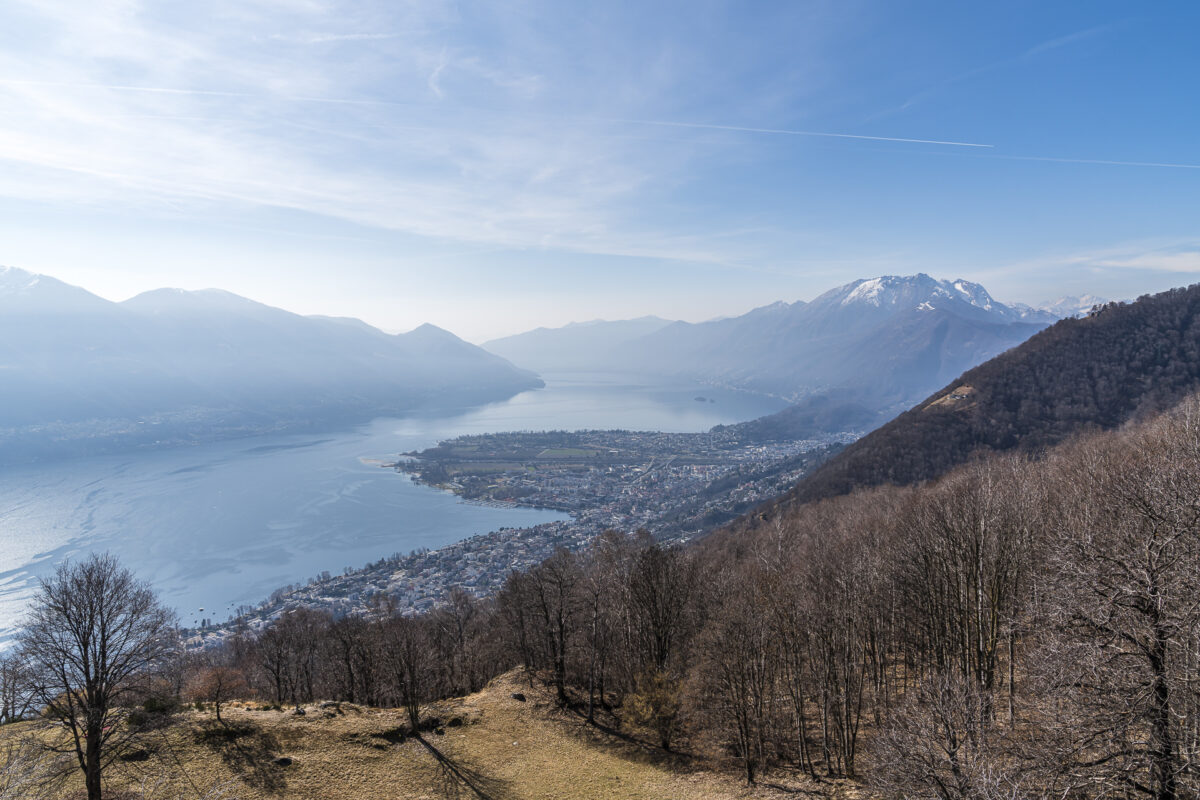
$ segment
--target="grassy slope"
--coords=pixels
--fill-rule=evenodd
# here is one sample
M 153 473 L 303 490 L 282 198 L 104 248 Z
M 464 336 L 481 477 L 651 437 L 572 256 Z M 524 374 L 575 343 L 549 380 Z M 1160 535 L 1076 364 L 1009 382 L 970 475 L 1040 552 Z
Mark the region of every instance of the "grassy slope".
M 444 735 L 425 734 L 429 746 L 411 737 L 400 743 L 386 735 L 404 724 L 402 711 L 341 705 L 341 712 L 309 706 L 305 716 L 246 708 L 222 710 L 228 726 L 247 731 L 232 741 L 219 733 L 211 712 L 183 714 L 178 724 L 149 742 L 150 758 L 120 765 L 109 786 L 113 789 L 158 782 L 154 797 L 196 797 L 198 791 L 222 785 L 228 798 L 320 798 L 339 799 L 485 797 L 494 800 L 550 798 L 633 798 L 660 799 L 792 797 L 770 789 L 747 790 L 737 776 L 670 765 L 659 755 L 586 726 L 577 716 L 556 710 L 547 693 L 531 689 L 510 672 L 476 695 L 438 704 L 427 711 L 445 721 L 460 717 L 462 726 L 444 728 Z M 288 767 L 272 763 L 278 755 L 294 759 Z M 525 704 L 510 697 L 518 690 L 530 698 Z M 459 772 L 459 778 L 448 777 L 447 767 Z M 464 787 L 464 778 L 478 791 Z

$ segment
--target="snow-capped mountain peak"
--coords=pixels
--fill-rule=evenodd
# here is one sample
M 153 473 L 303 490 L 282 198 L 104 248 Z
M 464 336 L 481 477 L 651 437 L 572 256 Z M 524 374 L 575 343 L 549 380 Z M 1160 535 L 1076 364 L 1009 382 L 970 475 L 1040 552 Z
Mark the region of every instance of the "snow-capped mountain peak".
M 945 306 L 947 301 L 964 302 L 986 311 L 991 311 L 999 306 L 983 286 L 961 279 L 953 280 L 938 280 L 924 273 L 911 276 L 901 276 L 889 275 L 855 281 L 829 293 L 825 297 L 840 296 L 840 306 L 865 305 L 879 308 L 886 307 L 912 308 L 925 307 L 931 308 Z
M 1046 323 L 1053 322 L 1061 316 L 1046 310 L 1006 304 L 996 300 L 984 286 L 964 279 L 940 280 L 922 272 L 911 276 L 888 275 L 857 280 L 825 294 L 812 303 L 816 306 L 847 313 L 857 310 L 876 320 L 881 315 L 912 311 L 928 312 L 943 311 L 980 320 L 1004 323 L 1019 322 Z

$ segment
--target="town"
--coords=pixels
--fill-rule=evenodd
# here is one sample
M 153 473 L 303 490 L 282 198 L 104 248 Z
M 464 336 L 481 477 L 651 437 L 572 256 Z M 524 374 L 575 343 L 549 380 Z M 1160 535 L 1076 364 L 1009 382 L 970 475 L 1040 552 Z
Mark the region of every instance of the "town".
M 397 554 L 341 575 L 320 575 L 306 583 L 282 587 L 257 607 L 240 607 L 235 615 L 238 626 L 256 630 L 289 609 L 303 607 L 326 610 L 338 615 L 360 612 L 382 602 L 413 613 L 434 608 L 456 586 L 480 598 L 497 591 L 511 571 L 529 568 L 560 548 L 581 550 L 604 530 L 645 531 L 660 542 L 684 544 L 782 492 L 855 437 L 848 433 L 819 439 L 759 441 L 733 426 L 704 433 L 674 433 L 625 431 L 523 432 L 461 436 L 419 453 L 408 453 L 386 466 L 410 475 L 414 481 L 455 492 L 469 502 L 497 503 L 560 510 L 572 518 L 525 528 L 503 528 L 434 550 Z M 233 625 L 208 625 L 190 634 L 192 645 L 209 644 L 233 633 Z

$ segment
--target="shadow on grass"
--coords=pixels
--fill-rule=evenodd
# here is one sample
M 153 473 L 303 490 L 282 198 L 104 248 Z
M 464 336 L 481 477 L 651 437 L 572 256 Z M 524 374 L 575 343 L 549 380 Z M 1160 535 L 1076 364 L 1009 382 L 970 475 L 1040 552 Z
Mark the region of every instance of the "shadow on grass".
M 678 769 L 687 769 L 700 764 L 701 760 L 696 755 L 677 749 L 665 750 L 657 743 L 638 737 L 620 729 L 614 719 L 612 724 L 603 721 L 600 715 L 595 715 L 592 720 L 587 719 L 583 706 L 579 704 L 572 704 L 564 708 L 576 716 L 582 724 L 576 734 L 617 751 L 624 756 L 636 755 L 652 763 L 669 766 Z
M 763 787 L 769 788 L 783 793 L 804 795 L 806 796 L 824 798 L 828 797 L 827 793 L 819 790 L 811 789 L 799 786 L 789 786 L 775 782 L 764 781 L 757 784 Z
M 282 791 L 287 785 L 281 766 L 274 764 L 280 746 L 276 737 L 253 724 L 240 722 L 233 724 L 222 723 L 206 725 L 196 732 L 196 740 L 220 756 L 223 762 L 242 780 L 250 786 L 272 793 Z
M 507 781 L 489 776 L 462 760 L 455 760 L 440 751 L 422 735 L 418 734 L 414 736 L 433 756 L 439 764 L 441 775 L 441 793 L 448 798 L 473 797 L 479 800 L 518 800 L 518 796 Z
M 375 745 L 385 747 L 395 744 L 403 744 L 411 734 L 409 730 L 406 726 L 399 726 L 384 731 L 371 733 L 369 737 L 380 741 L 381 745 Z

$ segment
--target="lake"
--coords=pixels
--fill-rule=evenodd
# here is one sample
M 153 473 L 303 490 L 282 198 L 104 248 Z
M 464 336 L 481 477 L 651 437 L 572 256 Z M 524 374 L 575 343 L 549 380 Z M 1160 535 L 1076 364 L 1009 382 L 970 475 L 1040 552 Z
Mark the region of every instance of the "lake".
M 351 430 L 322 434 L 272 435 L 155 451 L 142 451 L 0 470 L 0 643 L 9 637 L 41 577 L 64 558 L 107 549 L 154 586 L 187 626 L 204 616 L 223 621 L 240 604 L 255 604 L 283 585 L 304 581 L 326 570 L 336 573 L 399 552 L 436 547 L 503 527 L 519 527 L 564 518 L 556 512 L 465 504 L 451 494 L 421 486 L 380 465 L 402 452 L 422 449 L 459 434 L 523 430 L 619 428 L 687 432 L 754 418 L 783 408 L 781 400 L 689 384 L 654 384 L 633 376 L 558 374 L 544 376 L 547 387 L 453 416 L 379 419 Z

